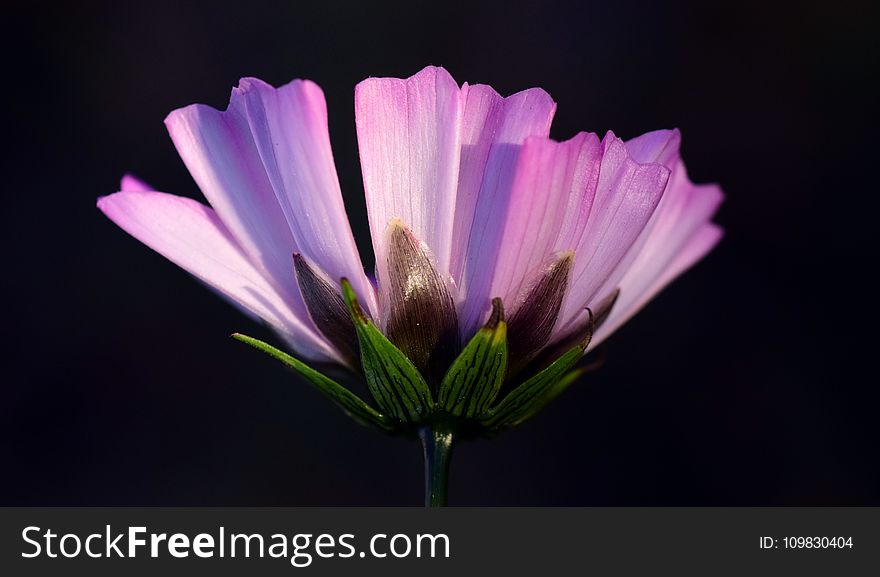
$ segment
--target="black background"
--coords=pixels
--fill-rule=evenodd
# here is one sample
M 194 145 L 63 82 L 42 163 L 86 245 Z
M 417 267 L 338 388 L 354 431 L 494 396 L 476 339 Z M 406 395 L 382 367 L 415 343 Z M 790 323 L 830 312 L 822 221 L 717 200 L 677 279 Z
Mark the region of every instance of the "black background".
M 877 76 L 877 18 L 868 2 L 818 4 L 615 2 L 397 2 L 104 2 L 4 7 L 2 19 L 2 228 L 3 366 L 0 402 L 0 505 L 416 505 L 421 503 L 422 468 L 419 445 L 362 429 L 274 363 L 227 337 L 235 330 L 272 338 L 174 266 L 123 233 L 95 208 L 95 197 L 117 191 L 119 177 L 128 170 L 167 192 L 200 196 L 161 125 L 169 110 L 197 101 L 223 107 L 239 76 L 257 76 L 277 85 L 300 76 L 320 83 L 328 100 L 331 136 L 346 202 L 361 248 L 369 247 L 353 119 L 353 85 L 367 76 L 409 76 L 428 64 L 444 65 L 459 82 L 486 82 L 505 94 L 536 85 L 546 88 L 559 104 L 552 136 L 565 139 L 582 129 L 631 137 L 650 129 L 677 126 L 684 132 L 683 152 L 694 181 L 720 181 L 728 196 L 718 220 L 729 232 L 720 247 L 602 346 L 606 364 L 525 426 L 494 439 L 459 445 L 453 463 L 450 502 L 463 505 L 880 505 L 876 413 L 877 409 L 875 313 L 876 150 L 871 83 Z

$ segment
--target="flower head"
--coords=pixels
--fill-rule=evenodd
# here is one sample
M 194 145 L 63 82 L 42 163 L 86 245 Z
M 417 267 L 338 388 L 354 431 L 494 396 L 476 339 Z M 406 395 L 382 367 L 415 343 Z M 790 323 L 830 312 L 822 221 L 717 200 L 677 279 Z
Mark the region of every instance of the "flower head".
M 724 195 L 716 185 L 692 185 L 680 156 L 678 130 L 655 131 L 625 142 L 616 136 L 581 133 L 561 143 L 547 137 L 556 105 L 544 90 L 529 89 L 504 98 L 486 85 L 458 85 L 444 68 L 428 67 L 409 79 L 369 78 L 355 90 L 356 125 L 376 269 L 376 282 L 366 275 L 345 212 L 331 151 L 323 93 L 313 82 L 298 80 L 276 89 L 256 79 L 242 79 L 225 112 L 197 104 L 173 111 L 165 121 L 177 150 L 210 205 L 156 191 L 131 177 L 123 179 L 121 192 L 99 199 L 98 207 L 119 226 L 273 328 L 301 360 L 248 337 L 239 337 L 285 361 L 359 420 L 390 430 L 409 430 L 440 419 L 488 431 L 517 424 L 538 410 L 578 376 L 575 366 L 586 350 L 611 334 L 668 283 L 711 250 L 723 233 L 710 221 Z M 366 378 L 376 406 L 369 404 L 302 361 L 344 365 Z

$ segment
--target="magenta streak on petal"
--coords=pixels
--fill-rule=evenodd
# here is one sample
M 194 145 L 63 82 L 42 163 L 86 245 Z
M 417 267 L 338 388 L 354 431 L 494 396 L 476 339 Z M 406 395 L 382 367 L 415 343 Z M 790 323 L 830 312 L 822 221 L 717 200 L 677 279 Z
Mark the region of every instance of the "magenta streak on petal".
M 338 356 L 312 328 L 310 322 L 305 322 L 290 310 L 287 303 L 264 278 L 262 272 L 254 267 L 223 223 L 212 209 L 190 199 L 157 192 L 120 192 L 100 199 L 97 205 L 110 219 L 134 237 L 190 273 L 200 280 L 260 318 L 285 337 L 294 349 L 305 357 L 316 360 L 340 362 Z

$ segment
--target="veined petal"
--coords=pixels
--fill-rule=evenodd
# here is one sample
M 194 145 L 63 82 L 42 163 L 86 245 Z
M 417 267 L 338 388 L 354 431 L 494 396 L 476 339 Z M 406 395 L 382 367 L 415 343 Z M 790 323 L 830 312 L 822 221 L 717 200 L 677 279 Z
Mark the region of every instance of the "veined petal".
M 625 142 L 626 151 L 633 160 L 641 164 L 653 163 L 663 165 L 672 172 L 664 192 L 654 212 L 623 257 L 619 259 L 612 272 L 606 277 L 604 282 L 584 306 L 598 307 L 597 300 L 618 290 L 623 277 L 634 265 L 634 261 L 641 253 L 654 228 L 665 211 L 663 207 L 674 203 L 673 181 L 675 168 L 680 161 L 679 153 L 681 138 L 680 132 L 676 129 L 670 130 L 656 130 L 639 136 Z M 566 318 L 567 326 L 560 325 L 560 332 L 567 331 L 580 322 L 575 318 Z
M 328 129 L 326 104 L 323 93 L 315 83 L 305 80 L 295 80 L 277 89 L 257 79 L 245 78 L 240 81 L 234 105 L 240 105 L 246 114 L 254 142 L 269 182 L 290 229 L 298 252 L 314 266 L 319 267 L 336 285 L 342 277 L 348 278 L 370 311 L 377 313 L 375 294 L 365 274 L 346 213 L 334 163 Z
M 488 86 L 480 85 L 459 87 L 444 69 L 429 67 L 409 79 L 367 79 L 356 90 L 356 117 L 367 201 L 377 262 L 381 262 L 387 249 L 385 229 L 394 218 L 400 218 L 430 250 L 439 275 L 453 280 L 460 301 L 473 300 L 463 308 L 471 327 L 462 326 L 464 336 L 481 326 L 493 296 L 490 284 L 508 208 L 514 173 L 522 143 L 529 135 L 547 135 L 556 104 L 544 90 L 530 89 L 504 98 Z M 380 287 L 388 283 L 379 272 Z
M 655 130 L 633 138 L 624 143 L 629 154 L 636 162 L 644 164 L 651 163 L 661 164 L 671 169 L 678 163 L 681 135 L 679 129 Z
M 522 143 L 530 136 L 547 136 L 556 106 L 550 95 L 540 88 L 529 89 L 504 98 L 488 85 L 465 85 L 461 88 L 464 105 L 461 129 L 461 161 L 456 202 L 451 273 L 462 294 L 474 293 L 472 298 L 484 300 L 493 296 L 485 292 L 486 286 L 472 277 L 486 278 L 486 266 L 494 266 L 495 256 L 500 247 L 504 213 L 517 208 L 510 195 Z M 487 300 L 478 305 L 488 310 L 489 306 Z
M 720 229 L 709 223 L 723 199 L 723 193 L 717 185 L 695 185 L 689 181 L 684 163 L 678 160 L 663 198 L 654 216 L 646 238 L 634 260 L 628 267 L 620 282 L 621 294 L 619 302 L 613 311 L 607 325 L 602 327 L 595 342 L 599 342 L 634 314 L 660 290 L 710 250 L 722 236 Z
M 289 341 L 299 353 L 311 359 L 340 362 L 336 354 L 319 335 L 290 308 L 282 296 L 277 293 L 258 268 L 254 266 L 240 248 L 232 235 L 213 210 L 194 200 L 158 192 L 139 192 L 121 192 L 99 199 L 98 206 L 110 219 L 127 232 L 222 294 L 264 320 Z
M 656 210 L 639 238 L 600 291 L 604 293 L 620 285 L 624 276 L 654 279 L 660 274 L 698 228 L 712 218 L 724 196 L 717 185 L 693 185 L 688 178 L 684 165 L 680 158 L 676 158 L 669 184 Z
M 523 293 L 545 273 L 547 262 L 564 252 L 571 252 L 577 247 L 590 214 L 598 178 L 602 149 L 598 138 L 592 134 L 582 133 L 562 144 L 543 137 L 530 137 L 523 145 L 509 197 L 504 199 L 497 215 L 486 216 L 484 220 L 497 220 L 500 224 L 500 237 L 495 247 L 481 251 L 475 246 L 469 257 L 481 273 L 470 280 L 463 312 L 471 328 L 484 320 L 484 302 L 491 295 L 501 297 L 515 315 L 517 302 L 524 297 Z
M 634 315 L 658 293 L 670 283 L 709 253 L 723 237 L 723 229 L 712 223 L 706 223 L 701 226 L 688 240 L 672 260 L 652 282 L 648 282 L 648 278 L 639 278 L 637 282 L 627 280 L 621 289 L 620 304 L 612 311 L 608 320 L 594 337 L 591 347 L 597 346 Z
M 406 80 L 393 78 L 371 78 L 358 83 L 355 93 L 355 110 L 358 140 L 370 226 L 377 262 L 384 260 L 388 252 L 386 228 L 396 217 L 407 225 L 416 237 L 431 249 L 439 274 L 448 278 L 457 187 L 459 174 L 461 106 L 460 91 L 453 78 L 443 68 L 429 67 Z M 379 273 L 380 285 L 388 282 Z
M 150 192 L 155 191 L 155 188 L 130 174 L 125 174 L 121 180 L 120 185 L 120 190 L 124 192 Z M 207 287 L 252 320 L 260 323 L 260 318 L 247 308 L 243 307 L 240 303 L 221 292 L 215 289 L 210 284 L 202 283 Z
M 220 112 L 208 106 L 197 104 L 173 111 L 166 119 L 166 124 L 177 150 L 195 181 L 217 214 L 252 261 L 262 268 L 272 280 L 277 290 L 300 301 L 299 311 L 305 311 L 295 287 L 290 258 L 296 247 L 292 234 L 267 176 L 241 104 L 240 92 L 234 90 L 228 111 Z
M 607 296 L 599 292 L 607 282 L 645 228 L 663 195 L 670 173 L 669 169 L 659 164 L 641 164 L 632 159 L 621 140 L 609 132 L 603 140 L 603 153 L 595 197 L 583 237 L 575 250 L 575 261 L 571 277 L 571 285 L 569 297 L 564 304 L 559 325 L 560 329 L 580 315 L 582 310 L 596 299 Z

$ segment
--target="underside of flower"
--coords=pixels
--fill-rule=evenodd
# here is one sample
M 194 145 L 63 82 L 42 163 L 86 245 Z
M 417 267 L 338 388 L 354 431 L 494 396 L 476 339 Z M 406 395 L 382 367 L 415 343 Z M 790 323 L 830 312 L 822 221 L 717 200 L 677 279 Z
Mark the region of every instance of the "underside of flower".
M 512 305 L 512 314 L 507 319 L 502 298 L 492 298 L 489 319 L 464 345 L 460 342 L 457 312 L 448 282 L 437 272 L 430 254 L 403 222 L 396 218 L 387 229 L 388 247 L 385 265 L 389 287 L 383 291 L 386 325 L 380 329 L 361 305 L 351 283 L 344 278 L 337 285 L 326 279 L 299 253 L 292 255 L 296 278 L 313 323 L 351 363 L 371 394 L 373 405 L 351 394 L 341 404 L 339 394 L 343 386 L 263 342 L 239 334 L 235 337 L 280 359 L 358 419 L 387 432 L 414 435 L 425 428 L 454 432 L 457 437 L 491 434 L 526 420 L 569 385 L 579 373 L 572 367 L 581 358 L 599 322 L 609 317 L 617 290 L 601 303 L 598 317 L 587 307 L 584 321 L 574 326 L 552 350 L 547 348 L 569 286 L 569 277 L 576 255 L 570 250 L 552 259 Z M 352 404 L 360 405 L 357 412 L 352 412 Z
M 587 308 L 588 328 L 581 332 L 579 341 L 534 374 L 518 377 L 511 371 L 510 324 L 506 323 L 503 301 L 499 298 L 493 299 L 491 315 L 486 323 L 444 369 L 438 371 L 433 363 L 425 362 L 439 352 L 444 358 L 449 352 L 441 338 L 430 342 L 419 335 L 423 325 L 429 334 L 436 334 L 437 322 L 414 323 L 409 338 L 420 343 L 418 360 L 423 361 L 420 367 L 376 327 L 360 305 L 348 279 L 341 279 L 341 291 L 350 315 L 347 325 L 356 334 L 360 353 L 360 375 L 364 378 L 378 410 L 353 394 L 345 387 L 298 360 L 262 341 L 237 333 L 234 337 L 282 361 L 359 421 L 390 433 L 416 435 L 424 428 L 454 431 L 457 437 L 493 434 L 502 429 L 517 425 L 533 415 L 574 381 L 582 373 L 572 367 L 581 359 L 595 328 L 592 311 Z M 555 291 L 545 284 L 560 283 L 564 292 L 565 274 L 558 271 L 569 266 L 571 255 L 565 255 L 548 270 L 546 275 L 529 295 L 536 297 Z M 537 322 L 553 323 L 542 318 L 546 313 L 555 318 L 555 313 L 527 312 Z M 443 304 L 423 301 L 421 305 L 432 311 L 443 308 Z M 329 289 L 324 294 L 334 307 L 338 293 Z M 526 350 L 523 358 L 532 359 L 540 352 Z M 559 310 L 559 306 L 551 302 L 548 307 L 529 306 Z M 424 298 L 424 295 L 413 293 L 413 298 Z M 407 305 L 405 289 L 402 306 Z M 525 342 L 535 342 L 531 339 L 521 338 Z M 526 362 L 513 364 L 522 367 Z
M 583 372 L 575 367 L 586 352 L 628 320 L 658 292 L 713 248 L 722 235 L 711 219 L 723 197 L 718 186 L 692 184 L 679 154 L 680 133 L 662 129 L 625 141 L 610 132 L 603 137 L 585 131 L 559 143 L 548 136 L 556 105 L 545 91 L 531 88 L 504 98 L 487 85 L 458 84 L 443 68 L 429 67 L 408 79 L 368 78 L 355 91 L 356 129 L 376 267 L 374 280 L 365 271 L 349 225 L 331 151 L 324 94 L 314 83 L 298 79 L 277 89 L 257 79 L 242 79 L 224 112 L 197 104 L 172 112 L 165 121 L 178 152 L 210 205 L 160 192 L 131 177 L 124 178 L 120 192 L 98 200 L 98 207 L 129 233 L 161 253 L 277 333 L 295 357 L 253 337 L 235 336 L 283 361 L 359 421 L 392 433 L 419 435 L 440 447 L 453 431 L 459 436 L 490 434 L 523 422 L 558 395 Z M 366 383 L 371 399 L 363 399 L 314 367 L 341 366 Z

